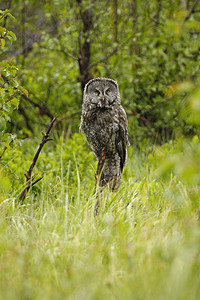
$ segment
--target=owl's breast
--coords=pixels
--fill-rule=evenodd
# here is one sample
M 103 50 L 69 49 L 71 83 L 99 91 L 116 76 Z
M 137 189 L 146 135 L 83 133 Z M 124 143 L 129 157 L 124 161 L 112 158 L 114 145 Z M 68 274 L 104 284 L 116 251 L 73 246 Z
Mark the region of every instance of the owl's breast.
M 118 114 L 114 112 L 116 111 L 110 110 L 99 110 L 89 118 L 87 118 L 84 128 L 84 132 L 89 143 L 93 151 L 97 157 L 99 157 L 102 147 L 105 147 L 107 153 L 110 153 L 110 156 L 114 151 L 115 153 L 115 147 L 116 133 L 119 127 L 119 123 Z

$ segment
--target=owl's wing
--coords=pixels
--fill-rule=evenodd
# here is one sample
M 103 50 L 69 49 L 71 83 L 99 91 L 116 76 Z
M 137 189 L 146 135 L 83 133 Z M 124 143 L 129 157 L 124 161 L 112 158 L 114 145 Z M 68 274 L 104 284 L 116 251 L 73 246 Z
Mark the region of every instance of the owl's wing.
M 126 114 L 123 108 L 121 107 L 120 106 L 119 113 L 119 129 L 116 136 L 116 148 L 118 153 L 120 157 L 120 163 L 121 171 L 122 171 L 124 167 L 126 162 L 127 150 L 127 146 L 129 146 L 128 133 L 128 123 Z
M 123 127 L 120 125 L 119 124 L 119 128 L 116 139 L 116 149 L 120 157 L 120 165 L 121 173 L 123 169 L 126 161 L 126 150 L 125 135 Z

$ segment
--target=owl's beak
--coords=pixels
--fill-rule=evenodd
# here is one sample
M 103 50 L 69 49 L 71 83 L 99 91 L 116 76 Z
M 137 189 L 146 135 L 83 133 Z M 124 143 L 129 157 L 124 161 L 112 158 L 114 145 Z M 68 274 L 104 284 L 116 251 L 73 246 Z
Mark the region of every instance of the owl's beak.
M 105 107 L 105 97 L 103 97 L 101 98 L 100 107 L 103 108 Z

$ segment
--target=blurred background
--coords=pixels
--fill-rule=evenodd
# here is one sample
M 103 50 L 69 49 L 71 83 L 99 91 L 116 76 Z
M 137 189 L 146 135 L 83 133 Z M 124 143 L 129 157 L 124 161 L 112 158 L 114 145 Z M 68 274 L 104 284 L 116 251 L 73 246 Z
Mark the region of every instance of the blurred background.
M 97 77 L 110 77 L 118 82 L 123 105 L 128 115 L 130 142 L 135 145 L 147 139 L 154 143 L 162 144 L 169 140 L 181 135 L 191 135 L 198 134 L 199 122 L 199 113 L 195 121 L 188 117 L 188 113 L 192 108 L 196 114 L 199 104 L 191 105 L 188 95 L 195 92 L 199 84 L 200 50 L 200 6 L 199 1 L 184 0 L 154 0 L 150 1 L 128 0 L 121 1 L 113 0 L 90 1 L 86 0 L 47 0 L 43 1 L 25 0 L 0 0 L 0 10 L 8 9 L 15 19 L 6 16 L 1 25 L 16 34 L 16 41 L 11 44 L 9 40 L 0 50 L 1 60 L 9 60 L 15 58 L 14 63 L 17 68 L 16 79 L 19 85 L 23 87 L 26 92 L 20 95 L 18 110 L 13 111 L 12 116 L 7 124 L 7 131 L 16 133 L 23 138 L 37 135 L 50 121 L 56 113 L 59 117 L 56 127 L 60 132 L 66 132 L 71 136 L 79 129 L 83 89 L 88 80 Z

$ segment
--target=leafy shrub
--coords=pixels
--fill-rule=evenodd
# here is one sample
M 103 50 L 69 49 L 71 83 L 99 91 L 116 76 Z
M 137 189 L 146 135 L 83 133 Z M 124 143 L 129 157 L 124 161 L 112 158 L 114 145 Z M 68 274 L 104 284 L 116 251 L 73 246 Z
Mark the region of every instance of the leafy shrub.
M 34 172 L 44 177 L 41 184 L 39 184 L 33 187 L 33 191 L 41 193 L 41 190 L 44 185 L 46 191 L 48 190 L 53 197 L 61 193 L 68 193 L 70 200 L 76 198 L 78 194 L 84 194 L 88 189 L 92 192 L 94 188 L 94 176 L 96 169 L 96 160 L 93 153 L 91 152 L 83 135 L 78 133 L 72 136 L 72 137 L 65 140 L 62 136 L 56 140 L 45 145 L 38 159 Z M 32 140 L 26 139 L 22 141 L 15 141 L 13 145 L 4 153 L 4 160 L 1 165 L 3 170 L 9 176 L 10 184 L 10 193 L 15 193 L 16 197 L 18 196 L 24 185 L 24 174 L 29 169 L 30 165 L 40 143 L 39 139 L 34 139 Z
M 10 132 L 6 132 L 7 130 L 7 121 L 12 122 L 12 114 L 14 110 L 18 109 L 19 103 L 20 95 L 24 93 L 27 95 L 28 92 L 21 86 L 20 86 L 19 82 L 17 78 L 18 67 L 14 63 L 14 58 L 4 61 L 0 61 L 0 150 L 2 151 L 4 147 L 8 148 L 13 137 Z M 16 36 L 12 31 L 8 31 L 5 27 L 0 26 L 0 43 L 1 41 L 0 53 L 4 51 L 9 49 L 10 43 L 7 47 L 7 39 L 11 43 L 16 40 Z M 0 10 L 0 25 L 3 23 L 5 18 L 8 17 L 15 18 L 9 13 L 9 9 L 4 11 Z M 0 152 L 0 157 L 2 154 Z

